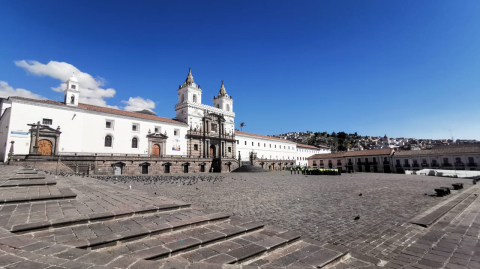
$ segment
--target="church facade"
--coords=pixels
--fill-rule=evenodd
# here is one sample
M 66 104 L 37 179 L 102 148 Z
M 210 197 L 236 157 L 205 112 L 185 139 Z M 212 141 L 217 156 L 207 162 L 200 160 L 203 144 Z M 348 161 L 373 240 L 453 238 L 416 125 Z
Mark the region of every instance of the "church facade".
M 294 165 L 297 157 L 296 143 L 282 139 L 235 131 L 235 114 L 233 110 L 233 98 L 227 92 L 223 83 L 211 106 L 202 104 L 202 89 L 195 83 L 190 69 L 185 81 L 178 89 L 178 102 L 175 106 L 176 116 L 173 120 L 146 113 L 126 111 L 80 103 L 79 83 L 74 75 L 66 81 L 64 101 L 38 100 L 19 97 L 10 97 L 1 101 L 0 134 L 0 159 L 14 161 L 31 162 L 42 161 L 61 162 L 76 171 L 92 174 L 155 174 L 179 172 L 228 172 L 233 170 L 244 162 L 262 166 L 266 169 L 273 170 L 281 169 L 287 165 Z

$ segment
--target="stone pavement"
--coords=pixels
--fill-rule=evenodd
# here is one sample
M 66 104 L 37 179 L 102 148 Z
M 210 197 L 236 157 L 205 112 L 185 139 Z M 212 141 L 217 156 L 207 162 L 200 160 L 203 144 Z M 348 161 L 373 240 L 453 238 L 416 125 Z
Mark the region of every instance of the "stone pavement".
M 252 214 L 253 218 L 247 218 L 210 208 L 193 205 L 168 197 L 168 191 L 160 195 L 159 189 L 147 184 L 151 192 L 137 190 L 137 183 L 117 184 L 87 177 L 73 176 L 62 177 L 29 169 L 7 166 L 0 169 L 0 197 L 0 267 L 9 269 L 32 268 L 133 268 L 373 268 L 379 266 L 395 268 L 405 267 L 422 268 L 461 268 L 461 264 L 474 268 L 478 265 L 480 218 L 478 214 L 480 210 L 478 185 L 453 193 L 450 197 L 434 198 L 416 194 L 426 201 L 437 201 L 429 204 L 426 210 L 411 196 L 409 205 L 422 207 L 419 211 L 412 208 L 408 213 L 415 212 L 418 216 L 410 221 L 385 225 L 384 215 L 400 210 L 402 199 L 392 199 L 390 212 L 382 204 L 373 205 L 383 200 L 368 201 L 363 204 L 357 201 L 361 208 L 371 205 L 374 216 L 378 208 L 386 212 L 376 217 L 361 213 L 368 222 L 357 225 L 358 230 L 348 229 L 349 224 L 338 219 L 340 234 L 336 236 L 326 236 L 323 241 L 310 238 L 290 229 L 259 220 Z M 365 195 L 374 195 L 370 187 L 362 189 L 362 182 L 349 182 Z M 414 223 L 417 219 L 433 218 L 441 214 L 425 228 Z M 234 204 L 242 198 L 242 189 L 237 189 L 230 201 Z M 340 200 L 334 200 L 341 214 L 347 214 Z M 221 185 L 233 181 L 228 178 L 219 182 L 205 182 L 211 185 Z M 220 195 L 208 203 L 215 205 L 223 202 Z M 201 197 L 198 185 L 187 186 Z M 312 213 L 311 218 L 319 222 L 324 221 L 317 215 Z M 237 178 L 239 186 L 249 182 Z M 334 210 L 328 208 L 328 213 L 335 214 Z M 295 208 L 305 204 L 291 205 Z M 281 207 L 276 213 L 282 215 Z M 284 183 L 278 181 L 277 188 Z M 295 182 L 301 186 L 306 182 Z M 284 197 L 292 194 L 280 193 Z M 384 188 L 377 182 L 377 188 Z M 274 198 L 266 195 L 266 200 Z M 18 181 L 22 184 L 9 184 Z M 380 228 L 374 227 L 380 222 Z

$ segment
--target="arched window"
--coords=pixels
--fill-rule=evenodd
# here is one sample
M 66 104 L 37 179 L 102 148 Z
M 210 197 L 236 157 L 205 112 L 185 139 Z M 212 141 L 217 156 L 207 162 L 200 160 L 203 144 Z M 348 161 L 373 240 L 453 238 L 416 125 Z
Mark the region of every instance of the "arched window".
M 184 98 L 184 94 L 182 94 L 181 97 L 181 103 L 183 103 L 185 99 Z
M 105 136 L 104 146 L 107 147 L 112 147 L 112 136 L 108 135 Z
M 131 144 L 132 148 L 138 148 L 138 139 L 137 138 L 133 138 L 132 141 L 132 146 Z
M 71 97 L 70 103 L 71 101 L 71 104 L 74 104 L 75 102 L 75 97 L 73 94 Z
M 218 104 L 217 103 L 217 108 L 220 108 Z
M 193 102 L 196 103 L 197 101 L 197 96 L 195 93 L 193 96 Z
M 227 111 L 230 111 L 230 105 L 228 104 L 226 105 Z

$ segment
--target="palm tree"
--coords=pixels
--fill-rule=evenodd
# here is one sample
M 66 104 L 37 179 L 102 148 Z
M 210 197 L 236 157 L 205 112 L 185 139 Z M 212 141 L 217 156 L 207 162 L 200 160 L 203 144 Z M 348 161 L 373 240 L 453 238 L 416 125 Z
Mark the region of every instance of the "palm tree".
M 243 131 L 243 127 L 247 126 L 246 125 L 243 121 L 241 124 L 240 122 L 241 131 Z

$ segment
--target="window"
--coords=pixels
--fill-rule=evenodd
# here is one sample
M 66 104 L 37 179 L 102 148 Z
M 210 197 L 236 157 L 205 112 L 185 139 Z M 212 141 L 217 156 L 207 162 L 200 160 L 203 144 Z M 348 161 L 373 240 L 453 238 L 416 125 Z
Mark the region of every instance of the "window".
M 217 132 L 217 124 L 212 123 L 211 126 L 212 133 L 213 132 Z
M 174 129 L 174 136 L 178 136 L 176 137 L 180 136 L 180 130 L 178 129 Z
M 260 147 L 260 143 L 258 143 L 258 147 Z
M 154 131 L 156 133 L 160 133 L 161 131 L 161 127 L 157 126 L 155 126 Z
M 230 147 L 228 147 L 228 153 L 231 153 L 232 152 L 232 148 Z
M 226 110 L 229 111 L 230 111 L 230 105 L 228 103 L 226 106 Z
M 139 125 L 137 124 L 132 124 L 132 130 L 133 132 L 137 132 L 139 129 Z
M 425 158 L 423 159 L 422 160 L 422 164 L 427 164 L 427 160 Z
M 270 147 L 271 149 L 271 145 L 270 143 Z
M 52 125 L 52 119 L 48 119 L 44 118 L 42 122 L 42 124 L 47 125 Z
M 197 96 L 195 93 L 193 96 L 193 102 L 196 103 L 197 101 Z
M 456 163 L 461 163 L 461 158 L 459 157 L 454 158 L 456 159 Z
M 266 143 L 264 143 L 264 147 L 266 147 Z
M 237 140 L 236 143 L 239 144 L 239 140 Z
M 254 146 L 254 142 L 252 142 L 252 146 Z
M 104 141 L 104 146 L 107 147 L 112 147 L 112 136 L 108 135 L 106 135 Z
M 73 94 L 71 97 L 70 103 L 73 104 L 75 103 L 75 97 Z
M 113 122 L 111 121 L 106 121 L 106 125 L 105 125 L 107 129 L 113 129 Z
M 138 148 L 138 139 L 137 138 L 133 138 L 132 141 L 132 146 L 131 144 L 132 148 Z
M 313 162 L 313 166 L 317 166 L 315 159 Z
M 217 103 L 217 108 L 220 108 L 218 104 Z
M 198 151 L 198 144 L 194 144 L 194 150 L 197 151 Z
M 388 158 L 386 157 L 384 157 L 384 161 L 385 163 L 388 162 Z
M 71 85 L 71 89 L 76 89 L 76 85 Z
M 247 141 L 245 141 L 245 145 L 247 145 Z
M 408 159 L 405 159 L 404 162 L 404 164 L 408 165 L 409 163 Z
M 448 164 L 448 158 L 443 158 L 443 160 L 444 164 Z
M 468 157 L 468 162 L 469 164 L 473 164 L 474 162 L 474 158 L 472 157 Z
M 184 94 L 182 94 L 181 97 L 181 103 L 183 103 L 185 99 L 184 96 Z

